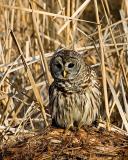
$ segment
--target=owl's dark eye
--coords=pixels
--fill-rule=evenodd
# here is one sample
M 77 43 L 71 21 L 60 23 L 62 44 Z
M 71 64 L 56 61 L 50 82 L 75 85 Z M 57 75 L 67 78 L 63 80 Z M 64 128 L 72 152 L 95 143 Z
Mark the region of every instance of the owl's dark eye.
M 73 68 L 74 66 L 74 64 L 73 63 L 69 63 L 68 66 L 68 68 Z
M 57 68 L 61 69 L 61 67 L 62 67 L 60 63 L 58 63 L 56 64 Z

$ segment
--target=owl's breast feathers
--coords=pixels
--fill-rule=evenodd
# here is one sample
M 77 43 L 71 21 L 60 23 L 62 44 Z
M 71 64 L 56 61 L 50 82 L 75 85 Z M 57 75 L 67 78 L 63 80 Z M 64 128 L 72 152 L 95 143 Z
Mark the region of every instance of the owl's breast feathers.
M 84 83 L 80 81 L 77 84 L 72 82 L 73 83 L 68 82 L 66 83 L 60 82 L 56 82 L 54 81 L 50 88 L 49 92 L 50 98 L 50 107 L 51 111 L 52 119 L 54 119 L 57 125 L 59 125 L 61 127 L 66 128 L 71 125 L 72 126 L 74 126 L 74 122 L 76 122 L 77 125 L 83 125 L 87 124 L 88 125 L 92 124 L 96 119 L 98 117 L 101 104 L 101 95 L 100 86 L 95 73 L 94 71 L 90 71 L 92 72 L 90 77 L 88 80 L 88 84 L 87 82 L 87 78 L 85 81 L 85 86 Z
M 55 87 L 56 87 L 57 90 L 63 92 L 61 93 L 65 93 L 69 94 L 77 92 L 78 93 L 82 93 L 88 91 L 86 90 L 91 90 L 89 91 L 93 90 L 91 89 L 95 87 L 100 88 L 99 81 L 97 80 L 97 76 L 94 70 L 90 69 L 90 67 L 88 67 L 88 72 L 84 72 L 84 69 L 83 72 L 76 76 L 74 79 L 70 80 L 69 79 L 67 80 L 63 80 L 55 79 L 52 85 Z M 84 74 L 85 73 L 87 74 Z

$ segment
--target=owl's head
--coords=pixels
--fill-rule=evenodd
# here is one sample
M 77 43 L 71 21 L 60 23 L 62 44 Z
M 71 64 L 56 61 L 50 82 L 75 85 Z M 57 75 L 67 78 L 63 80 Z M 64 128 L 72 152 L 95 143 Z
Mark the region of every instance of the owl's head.
M 75 78 L 80 73 L 83 62 L 83 59 L 81 55 L 75 51 L 71 50 L 67 50 L 63 49 L 58 51 L 57 51 L 52 58 L 50 62 L 50 70 L 52 75 L 54 79 L 69 80 L 71 80 Z

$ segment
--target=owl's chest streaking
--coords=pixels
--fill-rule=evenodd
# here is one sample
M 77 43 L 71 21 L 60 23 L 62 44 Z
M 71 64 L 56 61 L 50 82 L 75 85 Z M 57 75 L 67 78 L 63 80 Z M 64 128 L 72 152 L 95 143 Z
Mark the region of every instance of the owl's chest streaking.
M 57 83 L 57 85 L 53 82 L 49 92 L 50 98 L 50 104 L 52 117 L 55 121 L 58 126 L 65 128 L 68 126 L 73 126 L 75 122 L 78 126 L 79 124 L 80 123 L 90 125 L 96 118 L 97 114 L 98 115 L 100 104 L 100 92 L 98 87 L 96 86 L 97 82 L 96 83 L 95 79 L 91 86 L 85 84 L 87 83 L 81 84 L 83 83 L 79 83 L 79 85 L 64 83 Z

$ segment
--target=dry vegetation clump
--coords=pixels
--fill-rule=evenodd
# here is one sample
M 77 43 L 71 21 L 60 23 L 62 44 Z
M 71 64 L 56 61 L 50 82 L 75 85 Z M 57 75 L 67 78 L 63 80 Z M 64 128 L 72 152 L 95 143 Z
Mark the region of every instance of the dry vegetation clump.
M 128 137 L 120 134 L 112 132 L 108 132 L 102 129 L 102 130 L 97 129 L 92 127 L 87 127 L 84 129 L 82 129 L 78 132 L 74 132 L 69 131 L 64 135 L 62 129 L 58 129 L 50 127 L 44 131 L 34 135 L 24 134 L 25 135 L 13 136 L 9 138 L 8 144 L 4 144 L 2 149 L 4 152 L 1 151 L 1 155 L 6 159 L 28 160 L 29 159 L 38 160 L 47 159 L 64 160 L 66 159 L 85 160 L 89 159 L 94 160 L 121 160 L 119 159 L 127 160 L 128 156 Z
M 1 145 L 0 154 L 2 158 L 8 159 L 8 155 L 14 159 L 19 159 L 20 155 L 29 159 L 36 157 L 43 159 L 57 158 L 62 157 L 70 159 L 82 159 L 79 155 L 92 159 L 96 159 L 101 153 L 108 158 L 117 157 L 118 160 L 122 158 L 117 156 L 121 153 L 122 157 L 127 159 L 128 155 L 126 151 L 128 144 L 128 139 L 123 135 L 128 135 L 128 28 L 127 23 L 128 7 L 128 2 L 124 0 L 68 0 L 63 1 L 61 0 L 1 0 L 0 3 L 0 86 L 0 135 Z M 53 81 L 48 71 L 49 61 L 55 50 L 62 47 L 75 50 L 85 55 L 85 61 L 90 65 L 97 70 L 103 87 L 103 104 L 102 109 L 104 116 L 99 124 L 99 128 L 102 127 L 115 132 L 105 131 L 101 133 L 92 128 L 88 131 L 84 131 L 76 133 L 68 133 L 70 135 L 62 136 L 62 130 L 50 128 L 47 131 L 47 127 L 51 120 L 48 110 L 48 92 L 49 84 Z M 74 145 L 73 142 L 77 138 L 80 133 L 80 142 Z M 95 139 L 93 145 L 86 134 Z M 55 137 L 50 135 L 54 131 L 58 139 L 54 141 Z M 41 133 L 34 136 L 35 132 L 44 130 Z M 29 145 L 32 141 L 36 144 Z M 111 149 L 111 155 L 107 154 Z M 48 141 L 53 139 L 53 143 Z M 68 139 L 72 142 L 68 144 Z M 103 145 L 100 144 L 103 139 Z M 107 144 L 109 147 L 107 153 Z M 85 134 L 84 138 L 81 134 Z M 11 139 L 15 140 L 12 143 Z

